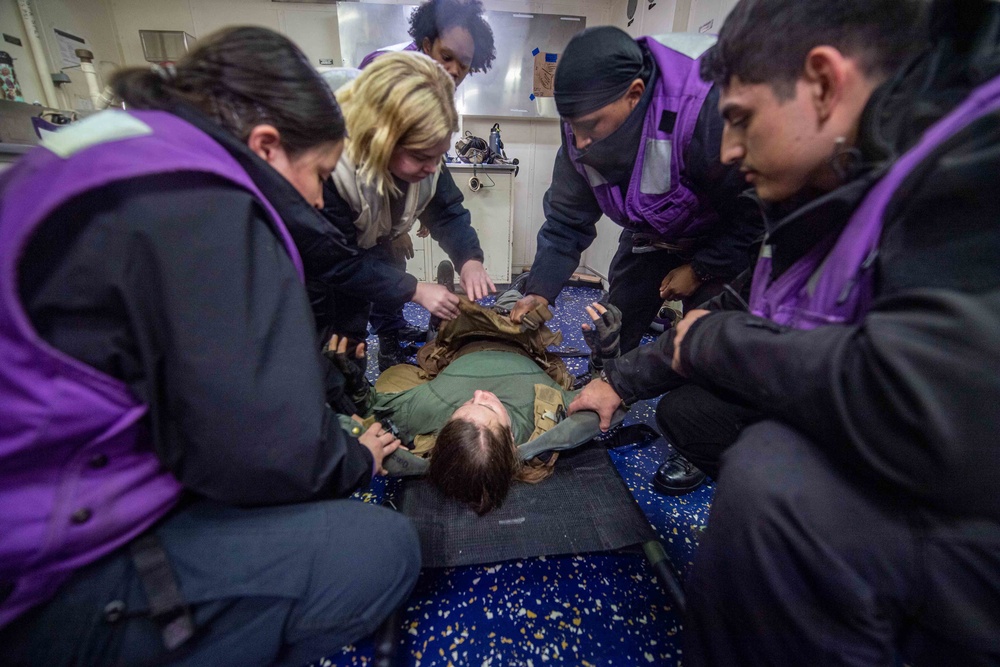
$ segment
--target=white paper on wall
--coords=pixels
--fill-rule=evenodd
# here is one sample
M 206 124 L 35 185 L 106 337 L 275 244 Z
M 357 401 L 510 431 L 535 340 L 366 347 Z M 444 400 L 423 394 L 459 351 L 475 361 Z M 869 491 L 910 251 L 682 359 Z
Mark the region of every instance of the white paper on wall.
M 58 29 L 54 29 L 55 36 L 59 51 L 61 63 L 60 69 L 77 68 L 80 66 L 80 60 L 75 54 L 76 49 L 84 49 L 88 48 L 87 44 L 84 38 L 72 34 Z

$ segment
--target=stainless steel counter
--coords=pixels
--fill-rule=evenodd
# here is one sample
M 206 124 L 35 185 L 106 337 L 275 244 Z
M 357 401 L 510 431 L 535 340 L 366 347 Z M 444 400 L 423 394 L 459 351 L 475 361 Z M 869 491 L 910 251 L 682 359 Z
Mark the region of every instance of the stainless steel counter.
M 473 164 L 461 162 L 450 162 L 445 165 L 452 171 L 473 171 L 473 169 L 480 172 L 485 171 L 492 171 L 503 172 L 508 171 L 513 172 L 517 167 L 517 165 L 499 164 Z

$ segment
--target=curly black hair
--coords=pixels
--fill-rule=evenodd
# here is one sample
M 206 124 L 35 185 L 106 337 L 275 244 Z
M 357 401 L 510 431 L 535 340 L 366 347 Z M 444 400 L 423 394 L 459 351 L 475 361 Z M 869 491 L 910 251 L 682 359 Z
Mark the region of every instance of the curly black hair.
M 496 56 L 493 31 L 485 19 L 483 6 L 481 0 L 428 0 L 415 8 L 411 14 L 409 33 L 419 47 L 426 37 L 431 43 L 437 40 L 441 33 L 455 26 L 460 26 L 469 31 L 475 46 L 475 51 L 470 67 L 470 72 L 475 73 L 489 70 Z

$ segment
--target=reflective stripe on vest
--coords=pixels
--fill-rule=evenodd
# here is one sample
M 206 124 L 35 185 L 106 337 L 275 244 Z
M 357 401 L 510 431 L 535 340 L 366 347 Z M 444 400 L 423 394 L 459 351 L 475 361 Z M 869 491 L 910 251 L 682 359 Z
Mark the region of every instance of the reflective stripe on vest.
M 603 212 L 621 226 L 634 231 L 647 231 L 651 228 L 667 242 L 698 236 L 718 222 L 718 215 L 691 190 L 685 177 L 684 153 L 692 138 L 702 108 L 712 85 L 700 79 L 698 58 L 714 41 L 713 37 L 680 35 L 675 39 L 663 39 L 677 44 L 678 49 L 648 36 L 636 40 L 649 50 L 657 64 L 658 72 L 645 118 L 635 165 L 625 193 L 617 186 L 610 185 L 596 169 L 579 161 L 582 157 L 575 147 L 573 135 L 568 123 L 562 123 L 567 150 L 573 167 L 587 179 Z

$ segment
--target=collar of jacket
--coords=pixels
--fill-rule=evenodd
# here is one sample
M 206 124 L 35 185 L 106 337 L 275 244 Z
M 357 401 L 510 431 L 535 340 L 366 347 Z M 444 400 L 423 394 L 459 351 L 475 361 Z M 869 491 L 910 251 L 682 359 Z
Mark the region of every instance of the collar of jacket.
M 435 196 L 441 175 L 445 168 L 441 162 L 434 174 L 413 184 L 404 183 L 399 196 L 388 193 L 378 194 L 373 184 L 364 182 L 359 178 L 358 168 L 345 151 L 332 175 L 332 196 L 338 196 L 346 202 L 352 212 L 353 224 L 357 232 L 356 243 L 361 248 L 367 250 L 384 241 L 394 239 L 408 232 Z
M 787 211 L 790 204 L 779 206 L 760 204 L 764 213 L 766 234 L 764 244 L 770 247 L 772 259 L 772 278 L 779 276 L 820 241 L 830 235 L 840 232 L 877 178 L 870 174 L 849 182 L 831 192 L 815 197 L 782 217 L 780 211 Z

